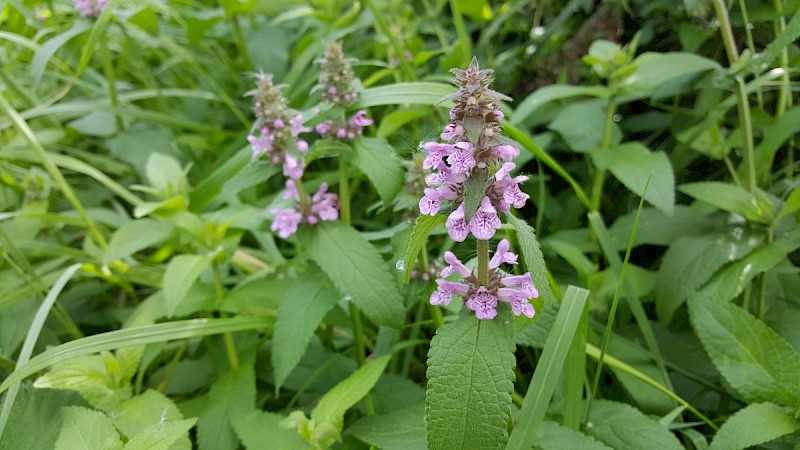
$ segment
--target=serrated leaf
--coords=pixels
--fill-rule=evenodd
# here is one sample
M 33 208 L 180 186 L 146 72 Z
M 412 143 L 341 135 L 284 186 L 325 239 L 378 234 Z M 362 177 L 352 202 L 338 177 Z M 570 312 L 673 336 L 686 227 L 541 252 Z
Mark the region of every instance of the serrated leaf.
M 351 154 L 354 148 L 347 143 L 341 141 L 325 139 L 318 140 L 313 144 L 309 150 L 306 163 L 317 159 L 329 157 L 334 157 Z
M 523 220 L 515 217 L 507 212 L 504 216 L 507 221 L 513 226 L 517 233 L 517 238 L 526 269 L 530 272 L 533 281 L 540 294 L 540 299 L 546 304 L 552 304 L 557 302 L 550 288 L 549 282 L 547 278 L 546 266 L 541 249 L 533 228 Z
M 168 265 L 164 273 L 163 283 L 164 289 L 164 299 L 166 308 L 167 316 L 171 318 L 188 292 L 192 285 L 206 268 L 211 264 L 212 258 L 207 255 L 179 255 L 173 258 Z
M 787 341 L 766 325 L 738 306 L 722 302 L 707 296 L 694 296 L 688 300 L 690 318 L 694 329 L 706 351 L 719 371 L 736 391 L 748 402 L 759 402 L 768 401 L 796 407 L 800 406 L 800 356 Z
M 562 426 L 552 421 L 543 421 L 538 430 L 534 443 L 534 448 L 544 450 L 572 450 L 576 449 L 587 450 L 611 450 L 611 448 L 591 437 L 585 434 L 567 427 Z
M 417 217 L 416 221 L 409 240 L 408 246 L 403 259 L 403 264 L 405 268 L 405 282 L 408 283 L 420 252 L 425 245 L 429 234 L 436 226 L 445 222 L 447 217 L 438 214 L 433 216 L 427 215 L 421 215 Z
M 348 428 L 347 432 L 377 448 L 384 450 L 426 450 L 424 411 L 424 405 L 419 404 L 383 415 L 375 416 L 367 416 L 361 419 L 352 426 Z
M 757 403 L 749 405 L 738 411 L 724 423 L 712 440 L 709 450 L 738 450 L 764 443 L 794 432 L 800 429 L 800 422 L 791 408 L 782 407 L 771 403 Z
M 231 422 L 237 435 L 247 450 L 262 450 L 267 441 L 272 448 L 286 450 L 306 450 L 309 446 L 298 434 L 295 430 L 287 429 L 279 424 L 287 418 L 282 415 L 265 411 L 254 410 L 246 413 L 241 413 L 231 417 Z
M 233 450 L 237 448 L 238 442 L 230 422 L 230 418 L 244 412 L 249 412 L 254 408 L 256 393 L 254 368 L 252 360 L 243 364 L 236 370 L 232 370 L 222 375 L 211 387 L 207 406 L 200 415 L 197 426 L 197 441 L 199 450 Z
M 598 168 L 608 170 L 630 190 L 641 197 L 644 193 L 646 201 L 668 214 L 673 214 L 675 199 L 675 185 L 673 169 L 667 156 L 662 152 L 652 152 L 643 145 L 637 142 L 629 142 L 607 149 L 600 149 L 593 152 L 591 157 Z M 645 190 L 651 173 L 652 175 L 646 194 Z
M 174 229 L 173 225 L 169 223 L 150 219 L 140 219 L 126 223 L 115 232 L 111 239 L 107 250 L 103 258 L 103 264 L 109 264 L 118 259 L 126 257 L 138 251 L 154 245 L 167 239 Z
M 282 344 L 273 346 L 272 357 L 272 363 L 274 368 L 276 389 L 280 388 L 286 378 L 301 359 L 309 343 L 314 332 L 328 311 L 335 306 L 340 296 L 323 271 L 313 265 L 292 284 L 285 296 L 278 311 L 274 334 L 274 341 Z
M 383 138 L 359 137 L 352 142 L 355 153 L 354 162 L 368 178 L 386 205 L 390 204 L 402 187 L 404 180 L 404 172 L 393 147 Z
M 680 450 L 684 448 L 673 434 L 665 427 L 644 415 L 641 411 L 627 404 L 603 400 L 594 400 L 592 410 L 586 428 L 587 433 L 616 450 L 639 450 L 645 448 L 664 450 Z
M 464 217 L 465 223 L 469 223 L 472 217 L 480 206 L 481 201 L 484 196 L 486 188 L 486 183 L 488 179 L 488 170 L 480 170 L 480 171 L 472 175 L 463 183 L 464 187 L 463 197 Z
M 473 314 L 465 314 L 438 329 L 432 341 L 428 355 L 427 388 L 425 411 L 428 447 L 432 450 L 472 448 L 490 449 L 499 448 L 507 439 L 507 424 L 513 386 L 515 360 L 514 353 L 515 346 L 510 312 L 505 308 L 500 308 L 497 317 L 491 320 L 478 320 Z
M 661 324 L 669 324 L 676 310 L 682 305 L 686 298 L 703 285 L 720 267 L 729 262 L 737 260 L 751 251 L 762 239 L 754 238 L 738 239 L 728 233 L 727 235 L 695 236 L 686 236 L 677 238 L 670 246 L 663 258 L 656 283 L 656 310 Z
M 333 424 L 337 429 L 341 429 L 345 412 L 363 398 L 373 387 L 383 372 L 392 355 L 385 355 L 371 360 L 325 394 L 311 413 L 311 419 L 319 425 L 324 423 Z
M 259 184 L 264 183 L 279 171 L 280 166 L 274 164 L 268 161 L 254 161 L 248 165 L 226 182 L 222 187 L 220 197 L 227 197 L 235 195 L 245 189 Z
M 130 386 L 126 384 L 121 386 L 115 384 L 112 375 L 107 372 L 107 368 L 99 355 L 86 355 L 53 367 L 51 371 L 38 378 L 33 385 L 38 388 L 65 389 L 77 391 L 93 407 L 107 411 L 116 409 L 122 401 L 131 395 Z
M 74 406 L 62 407 L 61 413 L 63 425 L 55 446 L 55 450 L 118 450 L 123 448 L 119 435 L 110 419 L 102 412 L 81 407 Z
M 178 421 L 183 419 L 183 415 L 174 403 L 160 392 L 150 389 L 141 394 L 124 401 L 119 409 L 114 413 L 113 420 L 114 424 L 121 433 L 129 439 L 142 432 L 153 424 L 163 421 Z
M 150 426 L 143 430 L 126 443 L 123 450 L 167 450 L 182 437 L 187 436 L 187 432 L 193 427 L 197 419 L 193 418 L 184 420 L 161 422 Z
M 766 199 L 761 200 L 744 189 L 729 183 L 710 181 L 684 184 L 677 189 L 696 199 L 705 202 L 722 210 L 738 214 L 752 221 L 767 223 L 774 213 L 772 206 Z
M 421 104 L 426 105 L 437 105 L 446 96 L 452 94 L 455 90 L 453 86 L 444 83 L 426 82 L 408 82 L 406 83 L 397 83 L 389 85 L 369 88 L 362 91 L 359 96 L 358 103 L 359 107 L 368 107 L 386 105 Z M 442 102 L 440 106 L 450 106 L 446 103 Z
M 402 298 L 399 293 L 394 279 L 389 272 L 385 262 L 375 248 L 351 227 L 338 222 L 327 222 L 314 227 L 314 236 L 310 251 L 311 258 L 325 271 L 341 294 L 350 296 L 359 309 L 378 325 L 401 326 L 405 314 Z
M 23 383 L 0 440 L 0 449 L 6 450 L 25 449 L 53 449 L 62 424 L 60 409 L 64 406 L 78 404 L 82 402 L 78 394 L 72 391 L 59 391 L 35 388 L 29 383 Z M 4 402 L 9 401 L 6 395 Z

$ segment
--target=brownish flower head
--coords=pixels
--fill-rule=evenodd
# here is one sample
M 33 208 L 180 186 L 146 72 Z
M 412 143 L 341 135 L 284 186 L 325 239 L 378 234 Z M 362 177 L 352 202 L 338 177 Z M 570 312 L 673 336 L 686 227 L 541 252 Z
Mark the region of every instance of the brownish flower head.
M 325 102 L 334 104 L 347 105 L 353 103 L 356 99 L 356 94 L 352 86 L 354 74 L 350 65 L 355 59 L 346 58 L 344 54 L 340 43 L 336 42 L 331 42 L 327 44 L 322 58 L 316 61 L 321 65 L 322 71 L 317 88 L 322 90 L 322 98 Z

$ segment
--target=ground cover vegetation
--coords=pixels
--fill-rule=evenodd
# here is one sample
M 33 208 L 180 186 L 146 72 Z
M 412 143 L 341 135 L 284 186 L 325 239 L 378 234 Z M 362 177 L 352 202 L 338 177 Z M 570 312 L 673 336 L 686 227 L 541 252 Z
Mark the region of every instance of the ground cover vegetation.
M 8 0 L 0 3 L 0 444 L 2 449 L 476 449 L 791 449 L 800 447 L 800 175 L 796 153 L 800 116 L 798 97 L 800 2 L 796 0 L 630 0 L 624 1 L 308 0 L 135 1 L 123 0 Z

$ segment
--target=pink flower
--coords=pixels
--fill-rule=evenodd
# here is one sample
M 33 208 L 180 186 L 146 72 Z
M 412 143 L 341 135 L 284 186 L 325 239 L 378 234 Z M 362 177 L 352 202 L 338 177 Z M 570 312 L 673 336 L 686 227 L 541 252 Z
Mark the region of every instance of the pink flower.
M 500 227 L 501 223 L 496 210 L 487 196 L 483 196 L 480 206 L 470 221 L 469 229 L 477 239 L 486 240 L 490 239 L 495 234 L 495 230 Z
M 478 288 L 475 294 L 468 299 L 466 303 L 467 308 L 475 312 L 478 319 L 485 320 L 494 318 L 497 313 L 496 309 L 497 305 L 497 298 L 493 295 L 483 286 Z
M 253 153 L 251 160 L 256 160 L 261 154 L 268 154 L 272 150 L 273 144 L 273 140 L 267 128 L 261 128 L 259 137 L 250 135 L 247 138 L 251 145 Z
M 463 242 L 466 238 L 470 231 L 464 219 L 464 207 L 462 202 L 459 207 L 452 211 L 446 220 L 445 225 L 451 238 L 452 239 L 457 242 Z
M 270 229 L 275 232 L 276 231 L 281 238 L 285 239 L 296 232 L 299 224 L 302 219 L 302 214 L 294 209 L 274 209 L 270 211 L 275 217 Z
M 492 147 L 491 154 L 505 161 L 510 161 L 519 155 L 519 149 L 511 145 L 503 145 L 499 146 Z
M 448 156 L 447 161 L 454 173 L 467 173 L 476 166 L 476 162 L 473 156 L 474 147 L 470 142 L 465 141 L 457 143 L 453 146 L 455 151 Z

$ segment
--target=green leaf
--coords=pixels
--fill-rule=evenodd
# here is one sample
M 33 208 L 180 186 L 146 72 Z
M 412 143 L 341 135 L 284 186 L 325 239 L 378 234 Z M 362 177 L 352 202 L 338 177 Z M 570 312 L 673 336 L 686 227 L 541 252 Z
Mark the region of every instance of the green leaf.
M 688 302 L 691 321 L 696 333 L 708 354 L 719 371 L 736 391 L 748 402 L 758 402 L 769 401 L 795 407 L 800 406 L 800 356 L 787 341 L 766 325 L 738 306 L 718 301 L 714 297 L 702 296 L 693 296 Z
M 264 183 L 279 171 L 279 166 L 267 161 L 254 161 L 248 165 L 241 171 L 235 175 L 222 186 L 220 197 L 226 198 L 237 194 L 244 189 Z
M 172 401 L 163 394 L 157 391 L 150 389 L 141 394 L 124 401 L 112 417 L 114 424 L 121 433 L 129 439 L 144 431 L 149 427 L 162 421 L 179 421 L 183 419 L 182 413 Z
M 110 372 L 102 357 L 98 355 L 89 355 L 79 357 L 67 362 L 54 366 L 51 371 L 37 379 L 33 386 L 40 388 L 77 390 L 85 400 L 94 407 L 103 410 L 108 411 L 117 409 L 121 401 L 131 396 L 131 390 L 129 385 L 120 385 Z M 113 357 L 107 354 L 107 357 Z
M 543 350 L 519 413 L 516 423 L 506 446 L 506 450 L 527 450 L 532 446 L 549 404 L 557 383 L 560 380 L 567 354 L 586 304 L 589 291 L 569 285 L 565 293 L 550 334 L 548 336 Z
M 600 145 L 602 138 L 605 121 L 605 112 L 601 103 L 593 102 L 582 102 L 571 104 L 560 110 L 549 125 L 550 129 L 558 132 L 573 151 L 584 153 L 592 151 Z M 616 134 L 616 138 L 612 138 L 612 142 L 618 142 L 620 133 L 618 127 L 614 125 L 612 131 Z
M 266 441 L 273 448 L 285 450 L 306 450 L 309 446 L 296 432 L 279 425 L 287 418 L 282 415 L 270 412 L 253 410 L 245 413 L 240 413 L 231 417 L 231 422 L 237 435 L 247 450 L 260 450 L 264 448 Z
M 794 213 L 800 210 L 800 187 L 796 187 L 789 195 L 785 202 L 783 208 L 781 209 L 777 218 L 778 219 Z
M 716 434 L 708 450 L 740 450 L 764 443 L 794 432 L 800 429 L 800 422 L 791 408 L 781 407 L 772 403 L 758 403 L 751 404 L 740 410 L 727 420 Z
M 31 62 L 30 68 L 34 86 L 40 82 L 45 70 L 47 64 L 54 55 L 56 51 L 73 38 L 91 28 L 89 23 L 84 21 L 79 21 L 74 24 L 72 28 L 50 39 L 39 47 L 36 51 Z
M 588 434 L 593 436 L 615 450 L 637 450 L 645 448 L 664 450 L 680 450 L 684 448 L 675 436 L 663 426 L 646 416 L 639 410 L 629 405 L 605 400 L 595 400 L 586 428 Z
M 314 227 L 314 236 L 310 251 L 311 258 L 325 271 L 341 294 L 350 296 L 359 309 L 378 325 L 388 325 L 394 327 L 400 327 L 405 317 L 403 300 L 398 291 L 395 281 L 377 250 L 357 232 L 352 228 L 339 222 L 326 222 Z
M 761 242 L 760 238 L 747 236 L 743 240 L 728 233 L 721 235 L 691 236 L 678 237 L 669 247 L 662 261 L 655 287 L 656 299 L 656 311 L 662 324 L 670 323 L 675 312 L 686 299 L 690 295 L 706 283 L 715 272 L 726 263 L 737 260 L 751 251 Z
M 768 224 L 774 214 L 771 203 L 765 199 L 759 199 L 742 188 L 728 183 L 712 181 L 683 184 L 677 189 L 696 199 L 707 203 L 725 211 L 739 214 L 749 220 Z
M 174 229 L 173 225 L 167 222 L 159 221 L 151 219 L 139 219 L 127 223 L 118 229 L 111 238 L 108 248 L 103 257 L 103 264 L 109 264 L 115 260 L 129 256 L 136 252 L 159 243 L 167 239 Z
M 105 142 L 110 154 L 121 161 L 127 162 L 133 166 L 141 176 L 145 177 L 147 162 L 151 154 L 158 153 L 167 155 L 178 156 L 179 152 L 174 144 L 174 137 L 169 128 L 161 126 L 155 126 L 138 122 L 130 128 L 120 132 Z
M 673 170 L 669 160 L 664 152 L 652 152 L 643 145 L 637 142 L 630 142 L 608 149 L 594 151 L 592 155 L 594 163 L 601 169 L 608 170 L 630 190 L 640 196 L 645 195 L 645 200 L 654 206 L 668 214 L 673 214 L 675 199 L 675 183 Z M 645 194 L 644 190 L 651 173 L 652 177 L 649 187 Z
M 272 355 L 272 363 L 274 368 L 276 389 L 280 388 L 286 378 L 295 367 L 303 355 L 315 330 L 329 310 L 334 307 L 339 299 L 339 295 L 324 272 L 313 264 L 307 271 L 301 274 L 288 290 L 278 311 L 273 340 L 282 344 L 273 346 Z
M 580 432 L 567 427 L 561 426 L 554 422 L 545 420 L 541 425 L 534 441 L 534 448 L 544 450 L 572 450 L 576 449 L 587 450 L 610 450 L 611 448 L 589 436 Z
M 408 283 L 420 252 L 427 242 L 428 236 L 433 229 L 446 221 L 446 217 L 442 215 L 438 214 L 433 216 L 427 215 L 421 215 L 417 217 L 414 228 L 413 228 L 403 260 L 405 275 L 405 282 Z
M 394 148 L 384 138 L 359 137 L 353 141 L 353 147 L 355 151 L 354 163 L 364 172 L 386 205 L 390 204 L 402 187 L 404 182 L 404 171 L 396 155 Z
M 31 359 L 28 363 L 19 366 L 0 385 L 0 393 L 4 392 L 13 384 L 50 366 L 84 355 L 126 347 L 230 332 L 268 328 L 273 320 L 265 317 L 240 316 L 233 318 L 207 319 L 196 319 L 136 327 L 98 334 L 68 342 L 48 349 Z
M 389 136 L 409 122 L 429 115 L 430 111 L 426 108 L 420 107 L 416 107 L 413 109 L 400 109 L 392 112 L 386 115 L 380 120 L 380 124 L 377 133 L 378 136 L 385 138 Z
M 458 319 L 439 328 L 433 338 L 428 356 L 427 385 L 425 412 L 428 446 L 431 450 L 473 448 L 489 449 L 500 447 L 507 437 L 507 426 L 514 377 L 513 370 L 515 365 L 513 327 L 511 323 L 511 315 L 507 308 L 500 308 L 497 317 L 491 320 L 479 320 L 472 314 L 462 314 Z
M 438 103 L 446 96 L 452 94 L 455 90 L 453 86 L 444 83 L 426 82 L 408 82 L 406 83 L 397 83 L 389 85 L 369 88 L 361 92 L 358 102 L 358 106 L 363 108 L 368 107 L 387 105 L 396 105 L 415 104 L 449 106 L 447 102 Z
M 649 52 L 639 55 L 634 61 L 637 70 L 630 76 L 626 77 L 619 87 L 625 95 L 637 98 L 655 96 L 664 96 L 671 93 L 664 90 L 663 87 L 676 81 L 686 80 L 708 70 L 721 70 L 720 65 L 713 60 L 691 53 L 653 53 Z
M 514 112 L 509 119 L 509 123 L 516 126 L 524 122 L 543 105 L 553 101 L 570 98 L 578 96 L 607 97 L 610 95 L 610 90 L 604 86 L 589 86 L 567 85 L 560 85 L 556 84 L 543 87 L 535 91 L 520 102 Z
M 351 154 L 353 150 L 352 146 L 347 143 L 335 140 L 322 139 L 316 141 L 309 150 L 306 163 L 317 159 L 329 157 L 334 157 Z
M 68 406 L 61 409 L 63 425 L 55 446 L 55 450 L 119 450 L 123 448 L 119 435 L 108 417 L 101 412 L 77 406 Z
M 385 355 L 371 360 L 325 394 L 311 413 L 311 419 L 318 425 L 326 423 L 334 425 L 337 429 L 341 430 L 345 412 L 369 393 L 383 372 L 392 355 Z
M 61 407 L 81 403 L 82 401 L 78 394 L 72 391 L 58 391 L 43 389 L 34 389 L 30 383 L 23 383 L 19 391 L 19 395 L 8 419 L 6 428 L 0 437 L 0 449 L 8 450 L 23 449 L 53 449 L 61 427 Z M 8 395 L 4 400 L 4 404 L 8 402 Z
M 207 406 L 200 415 L 197 426 L 197 440 L 199 450 L 236 450 L 238 442 L 231 424 L 230 418 L 239 414 L 251 411 L 255 405 L 256 393 L 254 368 L 252 360 L 243 364 L 236 370 L 232 370 L 223 374 L 210 388 Z
M 424 406 L 419 404 L 383 415 L 375 416 L 367 416 L 361 419 L 352 426 L 348 428 L 347 432 L 375 447 L 384 450 L 426 450 L 424 411 Z
M 201 274 L 211 263 L 212 257 L 208 255 L 178 255 L 171 260 L 164 273 L 163 283 L 164 289 L 164 299 L 166 307 L 167 316 L 171 318 L 186 295 L 193 284 Z
M 521 254 L 525 263 L 525 268 L 530 272 L 533 281 L 540 294 L 539 298 L 543 301 L 545 305 L 557 303 L 550 286 L 547 276 L 547 269 L 541 249 L 533 228 L 523 220 L 515 217 L 509 213 L 505 213 L 505 217 L 509 224 L 513 226 L 517 233 L 518 244 L 521 250 Z
M 464 221 L 468 224 L 480 205 L 481 201 L 485 194 L 486 188 L 486 183 L 488 179 L 488 171 L 484 169 L 472 175 L 463 183 L 464 189 L 463 195 Z
M 187 433 L 194 425 L 197 419 L 193 418 L 184 420 L 160 422 L 150 426 L 139 433 L 126 443 L 123 450 L 167 450 L 182 437 L 188 436 Z
M 188 182 L 184 171 L 177 159 L 173 156 L 156 152 L 151 154 L 147 161 L 145 169 L 145 173 L 151 187 L 155 189 L 161 196 L 162 199 L 173 197 L 173 196 L 187 193 L 188 187 Z

